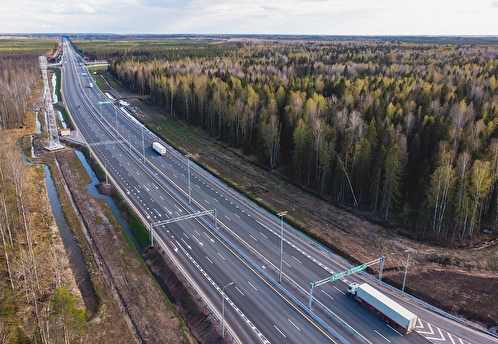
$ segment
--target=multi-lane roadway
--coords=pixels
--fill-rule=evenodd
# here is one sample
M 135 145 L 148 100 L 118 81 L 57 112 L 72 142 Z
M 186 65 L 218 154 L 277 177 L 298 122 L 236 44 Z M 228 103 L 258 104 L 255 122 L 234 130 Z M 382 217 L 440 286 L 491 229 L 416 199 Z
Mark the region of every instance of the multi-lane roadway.
M 347 282 L 364 280 L 364 276 L 352 276 L 314 288 L 312 312 L 307 309 L 310 283 L 351 267 L 325 249 L 286 226 L 284 232 L 282 268 L 283 272 L 282 284 L 279 280 L 281 230 L 279 218 L 264 211 L 201 169 L 186 157 L 168 147 L 167 156 L 161 157 L 148 148 L 149 142 L 160 140 L 131 117 L 120 110 L 96 88 L 88 87 L 93 78 L 68 43 L 64 40 L 63 75 L 63 97 L 74 123 L 93 152 L 94 156 L 107 171 L 112 181 L 146 224 L 150 226 L 158 242 L 215 315 L 221 320 L 222 316 L 221 307 L 224 299 L 225 311 L 224 318 L 228 331 L 240 342 L 300 343 L 305 342 L 398 343 L 447 342 L 460 343 L 492 343 L 497 339 L 443 317 L 409 300 L 401 294 L 377 287 L 419 316 L 418 330 L 406 336 L 345 295 Z M 216 221 L 210 216 L 173 221 L 208 210 L 216 211 Z

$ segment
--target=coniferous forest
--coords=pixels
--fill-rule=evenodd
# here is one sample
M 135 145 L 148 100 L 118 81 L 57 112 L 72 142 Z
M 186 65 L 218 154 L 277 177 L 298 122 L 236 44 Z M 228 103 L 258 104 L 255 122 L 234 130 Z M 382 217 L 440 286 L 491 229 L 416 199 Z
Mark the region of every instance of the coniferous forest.
M 415 237 L 456 243 L 469 241 L 484 228 L 498 230 L 498 46 L 484 41 L 461 44 L 449 41 L 425 42 L 414 40 L 405 42 L 374 40 L 302 40 L 216 39 L 210 40 L 180 39 L 137 41 L 73 41 L 78 49 L 88 57 L 109 60 L 111 72 L 129 89 L 142 95 L 150 95 L 151 102 L 188 125 L 201 127 L 213 137 L 256 157 L 259 163 L 270 170 L 276 169 L 295 182 L 334 202 L 355 208 L 383 221 L 404 224 Z

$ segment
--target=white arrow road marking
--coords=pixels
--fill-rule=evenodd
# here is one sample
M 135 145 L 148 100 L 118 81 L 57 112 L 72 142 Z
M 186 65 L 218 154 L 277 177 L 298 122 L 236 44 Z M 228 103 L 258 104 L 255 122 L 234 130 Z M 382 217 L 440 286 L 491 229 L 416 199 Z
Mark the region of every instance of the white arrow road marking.
M 178 252 L 178 248 L 176 247 L 172 241 L 169 242 L 171 243 L 173 247 L 175 252 Z
M 203 232 L 203 233 L 210 241 L 214 243 L 214 240 L 211 238 L 209 236 L 206 232 Z
M 180 238 L 183 243 L 190 249 L 191 249 L 191 246 L 187 244 L 183 238 Z
M 203 243 L 195 236 L 192 237 L 197 241 L 199 245 L 203 246 Z

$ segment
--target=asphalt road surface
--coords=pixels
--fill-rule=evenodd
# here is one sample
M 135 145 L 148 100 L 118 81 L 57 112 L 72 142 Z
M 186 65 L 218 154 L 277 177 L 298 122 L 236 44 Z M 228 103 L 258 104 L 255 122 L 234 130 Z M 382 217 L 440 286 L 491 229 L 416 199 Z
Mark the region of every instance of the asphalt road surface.
M 314 288 L 312 310 L 308 309 L 310 284 L 351 268 L 349 264 L 308 238 L 282 223 L 276 214 L 270 214 L 207 173 L 186 157 L 168 146 L 94 87 L 88 87 L 94 80 L 79 58 L 65 40 L 64 47 L 62 90 L 64 101 L 77 128 L 102 166 L 108 171 L 109 177 L 141 218 L 151 229 L 156 240 L 217 317 L 221 320 L 221 305 L 224 298 L 226 328 L 239 342 L 304 343 L 346 342 L 355 343 L 496 343 L 497 339 L 440 315 L 415 302 L 399 291 L 387 288 L 362 274 L 348 275 L 341 279 Z M 420 319 L 416 331 L 406 335 L 400 329 L 388 324 L 379 316 L 345 295 L 348 282 L 368 282 L 417 315 Z M 168 149 L 165 157 L 160 156 L 148 146 L 153 141 L 159 141 Z M 283 278 L 279 284 L 281 242 L 283 245 L 282 264 Z M 284 233 L 282 242 L 280 235 L 282 228 Z

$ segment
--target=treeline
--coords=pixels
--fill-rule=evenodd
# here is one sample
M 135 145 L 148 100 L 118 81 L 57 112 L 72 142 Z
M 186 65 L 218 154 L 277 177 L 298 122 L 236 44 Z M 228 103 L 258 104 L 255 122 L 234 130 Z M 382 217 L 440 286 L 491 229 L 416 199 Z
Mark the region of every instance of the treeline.
M 103 60 L 121 56 L 133 56 L 142 59 L 158 58 L 163 59 L 179 59 L 188 57 L 192 58 L 199 57 L 213 57 L 225 56 L 235 50 L 239 44 L 235 43 L 225 43 L 221 45 L 211 39 L 200 40 L 194 39 L 164 39 L 150 38 L 148 39 L 118 39 L 114 40 L 100 39 L 83 39 L 73 40 L 72 42 L 77 51 L 81 54 L 88 60 Z
M 36 181 L 43 180 L 43 170 L 28 168 L 16 146 L 16 140 L 8 129 L 22 125 L 26 112 L 26 103 L 41 75 L 37 56 L 55 51 L 58 44 L 57 40 L 48 40 L 12 39 L 0 40 L 0 275 L 0 343 L 69 343 L 80 339 L 82 330 L 86 323 L 85 310 L 77 307 L 76 302 L 66 283 L 68 270 L 66 253 L 60 241 L 56 241 L 57 232 L 52 232 L 54 218 L 46 216 L 50 211 L 50 206 L 40 201 L 38 195 L 46 194 L 43 183 L 38 185 Z
M 46 215 L 50 210 L 50 206 L 40 201 L 39 195 L 45 194 L 44 184 L 35 182 L 43 179 L 43 169 L 28 168 L 18 151 L 12 148 L 16 143 L 6 130 L 0 130 L 0 263 L 1 268 L 0 291 L 2 296 L 0 300 L 0 339 L 1 343 L 67 343 L 79 340 L 86 321 L 85 310 L 77 307 L 76 301 L 67 284 L 67 258 L 65 250 L 58 236 L 58 232 L 53 232 L 53 218 Z
M 40 71 L 38 57 L 42 54 L 49 54 L 57 45 L 57 41 L 53 40 L 10 39 L 0 39 L 0 129 L 8 129 L 18 127 L 22 125 L 26 110 L 27 101 L 40 77 Z
M 202 127 L 213 136 L 258 157 L 260 162 L 270 169 L 277 168 L 295 181 L 315 190 L 324 197 L 362 209 L 383 220 L 401 222 L 417 236 L 456 241 L 468 241 L 485 226 L 496 229 L 498 225 L 498 134 L 497 127 L 498 106 L 498 49 L 492 46 L 470 46 L 356 42 L 352 43 L 294 42 L 247 43 L 239 43 L 237 50 L 215 57 L 186 57 L 175 59 L 144 56 L 120 56 L 110 59 L 110 70 L 127 87 L 137 93 L 150 95 L 153 103 L 167 110 L 173 116 L 189 124 Z

